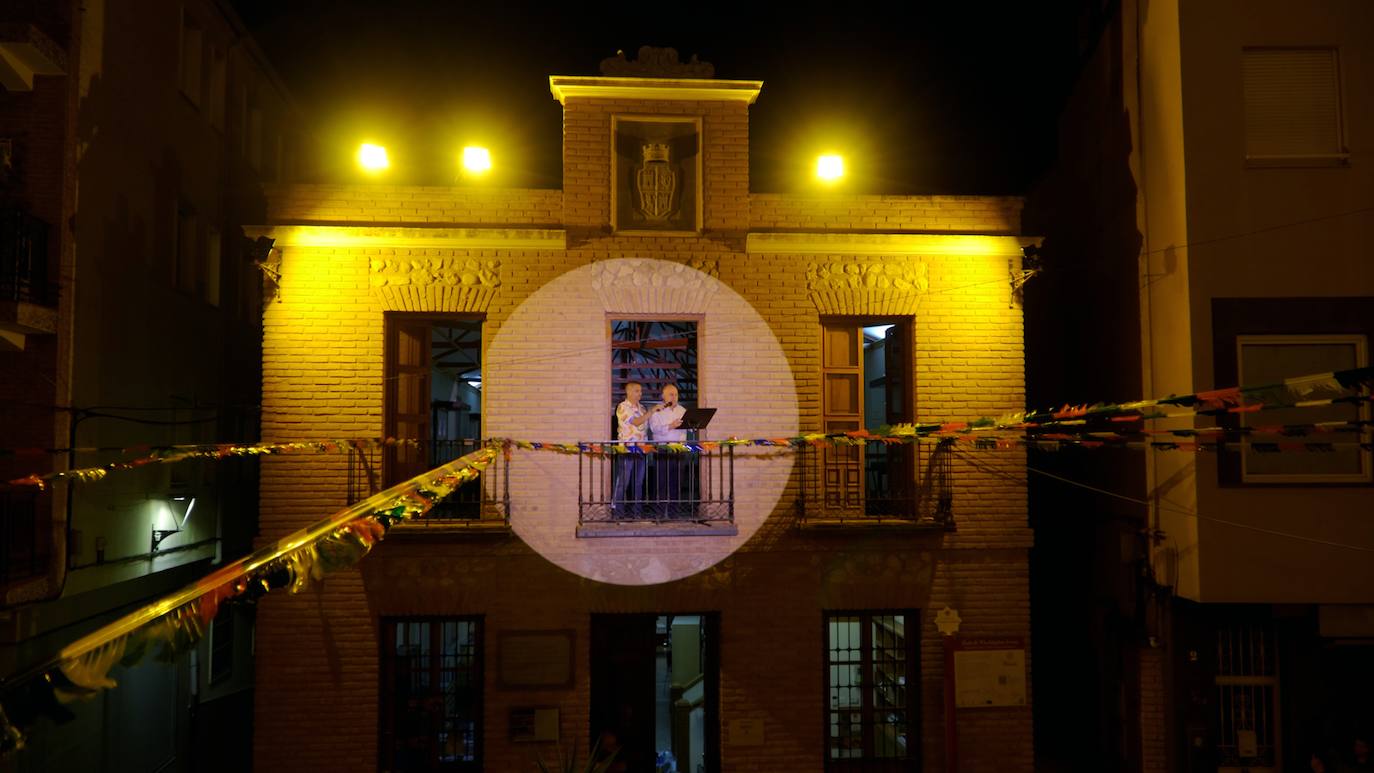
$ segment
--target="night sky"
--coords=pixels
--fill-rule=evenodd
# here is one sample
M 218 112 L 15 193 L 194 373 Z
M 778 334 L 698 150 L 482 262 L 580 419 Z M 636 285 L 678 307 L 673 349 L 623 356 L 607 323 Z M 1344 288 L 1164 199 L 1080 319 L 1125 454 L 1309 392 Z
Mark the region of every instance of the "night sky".
M 237 10 L 288 85 L 321 149 L 315 176 L 348 180 L 354 149 L 367 138 L 387 146 L 394 165 L 387 182 L 446 184 L 454 182 L 456 149 L 473 142 L 491 146 L 499 175 L 491 184 L 527 187 L 560 187 L 561 108 L 548 92 L 548 75 L 597 75 L 599 61 L 623 48 L 631 58 L 641 45 L 667 46 L 715 65 L 717 78 L 764 80 L 763 92 L 751 112 L 751 188 L 756 191 L 798 190 L 817 153 L 831 148 L 845 154 L 853 171 L 847 186 L 871 193 L 1023 194 L 1053 158 L 1055 121 L 1079 57 L 1080 2 L 997 4 L 747 4 L 707 6 L 645 2 L 634 6 L 350 0 L 232 0 Z

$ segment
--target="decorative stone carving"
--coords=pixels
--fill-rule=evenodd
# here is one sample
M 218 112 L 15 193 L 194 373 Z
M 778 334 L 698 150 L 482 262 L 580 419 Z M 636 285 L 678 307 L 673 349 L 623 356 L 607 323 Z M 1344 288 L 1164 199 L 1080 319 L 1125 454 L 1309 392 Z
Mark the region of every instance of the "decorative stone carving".
M 694 257 L 683 263 L 649 259 L 619 259 L 596 262 L 592 266 L 592 286 L 606 310 L 621 313 L 705 313 L 718 286 L 713 280 L 718 274 L 718 261 L 713 258 Z
M 929 286 L 928 265 L 920 260 L 867 261 L 855 260 L 812 261 L 807 272 L 807 286 L 810 296 L 818 311 L 823 314 L 914 314 L 920 296 L 926 292 Z
M 452 287 L 499 287 L 500 260 L 450 256 L 446 257 L 397 257 L 373 258 L 370 262 L 372 287 L 439 284 Z
M 500 261 L 495 259 L 454 256 L 436 257 L 410 256 L 372 258 L 370 262 L 370 284 L 386 311 L 485 311 L 500 285 Z
M 642 77 L 710 79 L 714 77 L 714 66 L 710 63 L 700 62 L 695 54 L 685 63 L 680 61 L 677 49 L 642 46 L 637 53 L 637 60 L 628 60 L 624 51 L 617 51 L 616 56 L 605 59 L 600 63 L 600 73 L 605 76 L 618 77 Z

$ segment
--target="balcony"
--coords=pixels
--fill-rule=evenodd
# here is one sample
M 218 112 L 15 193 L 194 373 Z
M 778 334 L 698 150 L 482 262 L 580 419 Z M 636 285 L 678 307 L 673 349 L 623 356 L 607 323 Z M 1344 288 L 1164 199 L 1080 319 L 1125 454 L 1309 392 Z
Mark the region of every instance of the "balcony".
M 24 349 L 24 336 L 35 334 L 51 334 L 57 330 L 57 291 L 48 274 L 48 224 L 18 209 L 0 209 L 0 337 L 15 349 Z
M 724 447 L 699 453 L 655 452 L 656 442 L 632 444 L 646 453 L 609 454 L 596 450 L 617 441 L 579 442 L 578 465 L 578 537 L 692 536 L 732 536 L 738 533 L 734 520 L 734 447 Z
M 400 523 L 395 528 L 395 533 L 493 532 L 502 533 L 509 531 L 510 502 L 508 461 L 500 454 L 482 473 L 480 477 L 461 486 L 421 518 Z M 383 459 L 393 448 L 349 448 L 347 495 L 349 505 L 360 501 L 395 483 L 382 484 L 385 479 Z M 478 439 L 428 441 L 422 444 L 419 450 L 426 455 L 430 469 L 480 449 L 486 442 Z
M 932 447 L 926 444 L 889 444 L 878 441 L 868 441 L 859 446 L 802 446 L 798 458 L 800 493 L 797 501 L 801 525 L 806 528 L 864 527 L 941 529 L 953 529 L 952 445 L 946 441 Z

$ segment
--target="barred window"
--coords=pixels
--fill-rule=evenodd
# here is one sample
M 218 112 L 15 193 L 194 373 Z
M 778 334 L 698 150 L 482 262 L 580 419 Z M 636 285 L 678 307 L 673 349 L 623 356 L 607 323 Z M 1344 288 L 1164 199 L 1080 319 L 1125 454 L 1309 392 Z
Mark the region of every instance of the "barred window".
M 915 628 L 908 630 L 905 623 L 920 620 L 916 611 L 889 612 L 832 612 L 826 614 L 827 716 L 828 729 L 826 770 L 872 773 L 915 770 L 919 760 L 919 731 L 918 702 L 919 666 Z
M 412 771 L 481 771 L 483 654 L 481 618 L 455 618 L 395 619 L 383 621 L 381 740 L 381 769 L 393 773 L 408 773 Z

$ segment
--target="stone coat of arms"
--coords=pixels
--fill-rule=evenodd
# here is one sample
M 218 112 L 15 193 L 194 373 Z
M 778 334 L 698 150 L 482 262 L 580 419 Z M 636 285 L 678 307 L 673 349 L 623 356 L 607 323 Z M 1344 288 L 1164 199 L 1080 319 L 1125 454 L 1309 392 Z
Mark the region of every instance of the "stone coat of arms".
M 669 164 L 669 145 L 660 143 L 647 143 L 642 146 L 643 161 L 635 176 L 635 185 L 640 211 L 647 219 L 657 222 L 666 221 L 674 212 L 675 195 L 678 186 L 677 171 Z

